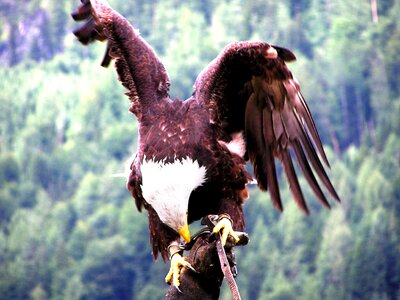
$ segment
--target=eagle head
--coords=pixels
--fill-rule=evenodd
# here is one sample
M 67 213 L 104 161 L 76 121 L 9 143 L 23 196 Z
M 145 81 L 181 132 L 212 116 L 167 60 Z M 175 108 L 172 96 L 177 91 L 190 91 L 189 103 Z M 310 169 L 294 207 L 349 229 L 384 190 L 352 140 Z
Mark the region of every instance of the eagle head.
M 176 231 L 186 242 L 190 242 L 190 233 L 187 219 L 189 199 L 192 191 L 204 183 L 206 175 L 206 167 L 200 166 L 197 161 L 187 157 L 180 159 L 176 158 L 169 163 L 164 160 L 156 161 L 145 157 L 141 166 L 142 180 L 142 191 L 145 199 L 154 209 L 163 223 Z

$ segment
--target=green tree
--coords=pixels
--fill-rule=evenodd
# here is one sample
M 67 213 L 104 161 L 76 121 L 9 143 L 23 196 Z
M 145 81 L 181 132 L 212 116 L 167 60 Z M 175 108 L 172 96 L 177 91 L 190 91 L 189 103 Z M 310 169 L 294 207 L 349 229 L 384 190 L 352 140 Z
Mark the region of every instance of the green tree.
M 175 32 L 170 38 L 166 50 L 165 55 L 163 55 L 163 62 L 166 66 L 171 80 L 171 98 L 187 99 L 191 94 L 193 85 L 197 76 L 206 65 L 206 62 L 202 58 L 203 53 L 201 51 L 207 44 L 206 36 L 204 34 L 205 21 L 203 17 L 186 7 L 182 7 L 176 11 Z
M 398 291 L 398 278 L 399 264 L 397 259 L 398 243 L 397 237 L 393 236 L 393 231 L 390 224 L 390 217 L 383 208 L 377 208 L 369 219 L 365 220 L 361 233 L 348 263 L 348 269 L 346 273 L 347 291 L 352 299 L 365 299 L 365 297 L 386 297 L 389 299 L 396 299 Z
M 20 170 L 19 165 L 12 154 L 2 154 L 0 153 L 0 224 L 7 224 L 10 220 L 14 212 L 18 205 L 18 186 L 20 179 Z
M 322 240 L 317 261 L 317 277 L 320 283 L 319 290 L 320 297 L 324 299 L 343 299 L 345 295 L 345 289 L 344 291 L 345 281 L 344 274 L 346 270 L 346 259 L 351 248 L 352 242 L 352 234 L 345 218 L 344 210 L 338 208 L 332 211 L 325 225 L 324 231 L 322 235 Z
M 85 287 L 83 299 L 132 299 L 132 284 L 135 274 L 132 265 L 128 262 L 132 260 L 132 256 L 129 252 L 129 247 L 125 240 L 119 236 L 115 236 L 102 240 L 92 240 L 88 245 L 85 256 L 82 262 L 82 282 Z

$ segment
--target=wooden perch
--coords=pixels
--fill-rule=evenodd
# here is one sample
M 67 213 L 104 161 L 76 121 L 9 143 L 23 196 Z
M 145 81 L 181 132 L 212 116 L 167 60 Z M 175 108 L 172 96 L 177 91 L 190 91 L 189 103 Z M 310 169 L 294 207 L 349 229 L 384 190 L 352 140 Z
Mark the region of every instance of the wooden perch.
M 186 268 L 182 270 L 180 278 L 181 283 L 179 287 L 180 291 L 175 287 L 171 285 L 168 290 L 164 299 L 166 300 L 179 299 L 191 300 L 192 299 L 218 299 L 219 297 L 221 285 L 225 275 L 222 272 L 216 245 L 217 240 L 214 237 L 213 242 L 209 240 L 211 236 L 208 232 L 207 234 L 199 236 L 190 251 L 186 257 L 187 261 L 191 264 L 198 273 L 196 273 Z M 226 255 L 230 263 L 231 267 L 235 266 L 233 249 L 234 243 L 229 237 L 225 247 Z M 247 243 L 248 239 L 247 235 L 243 237 L 245 241 L 238 243 L 243 245 Z
M 180 278 L 181 283 L 179 287 L 181 292 L 173 286 L 171 284 L 164 299 L 172 300 L 173 299 L 218 299 L 223 278 L 223 273 L 222 273 L 217 253 L 215 241 L 211 243 L 208 242 L 208 235 L 199 237 L 191 250 L 187 256 L 187 261 L 196 269 L 197 273 L 185 268 L 182 270 Z

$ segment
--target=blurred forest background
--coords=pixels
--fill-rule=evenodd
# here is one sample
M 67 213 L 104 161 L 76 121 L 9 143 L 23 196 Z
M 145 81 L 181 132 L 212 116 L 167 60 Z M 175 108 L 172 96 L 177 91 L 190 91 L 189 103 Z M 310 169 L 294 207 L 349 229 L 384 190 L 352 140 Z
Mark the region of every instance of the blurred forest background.
M 146 40 L 154 47 L 169 71 L 172 83 L 172 97 L 189 97 L 195 77 L 231 40 L 262 40 L 292 49 L 299 59 L 290 66 L 300 82 L 313 114 L 332 164 L 329 174 L 343 200 L 329 211 L 321 208 L 308 188 L 304 188 L 312 213 L 310 217 L 303 216 L 295 205 L 287 185 L 282 181 L 282 193 L 285 199 L 285 212 L 281 214 L 274 210 L 268 196 L 253 188 L 245 209 L 248 231 L 252 239 L 249 245 L 237 250 L 239 269 L 238 283 L 243 299 L 383 299 L 391 300 L 400 299 L 400 20 L 400 0 L 335 0 L 284 0 L 280 1 L 260 0 L 110 0 L 110 4 L 138 28 Z M 70 12 L 78 5 L 78 1 L 0 0 L 0 299 L 161 299 L 167 290 L 164 280 L 169 264 L 153 262 L 150 250 L 146 215 L 138 213 L 122 179 L 109 177 L 114 173 L 122 172 L 129 157 L 136 149 L 136 120 L 128 111 L 129 102 L 112 68 L 104 69 L 99 66 L 105 47 L 104 43 L 83 48 L 70 32 L 78 26 L 70 19 Z M 220 299 L 229 299 L 229 291 L 225 286 Z

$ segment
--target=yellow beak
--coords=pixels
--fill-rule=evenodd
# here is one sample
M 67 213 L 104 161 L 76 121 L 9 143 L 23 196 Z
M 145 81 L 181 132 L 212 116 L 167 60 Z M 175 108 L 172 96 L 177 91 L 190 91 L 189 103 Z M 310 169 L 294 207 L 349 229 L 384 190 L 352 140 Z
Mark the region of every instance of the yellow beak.
M 187 223 L 185 223 L 182 227 L 178 229 L 178 232 L 180 235 L 187 243 L 190 242 L 191 239 L 190 234 L 189 228 Z

